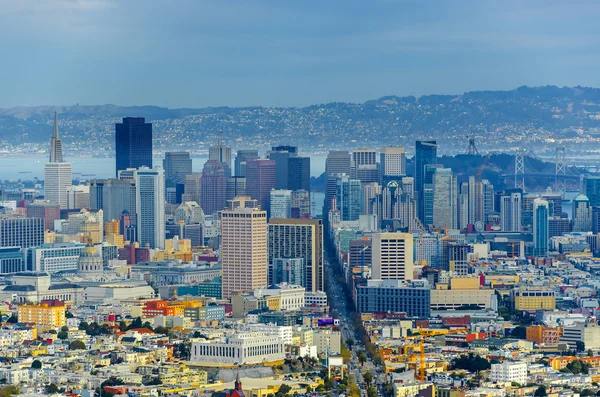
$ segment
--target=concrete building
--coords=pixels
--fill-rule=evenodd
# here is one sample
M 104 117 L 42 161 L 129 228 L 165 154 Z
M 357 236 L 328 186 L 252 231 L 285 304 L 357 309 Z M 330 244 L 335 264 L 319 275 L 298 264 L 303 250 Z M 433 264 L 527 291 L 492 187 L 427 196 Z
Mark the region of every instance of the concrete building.
M 275 296 L 279 297 L 279 310 L 283 310 L 290 311 L 297 310 L 305 306 L 305 288 L 298 285 L 292 285 L 285 283 L 271 285 L 267 288 L 258 289 L 254 292 L 254 296 L 259 298 L 263 296 Z
M 573 200 L 572 213 L 573 226 L 572 231 L 575 232 L 585 232 L 592 231 L 592 208 L 590 205 L 590 201 L 587 196 L 580 194 Z
M 141 167 L 133 171 L 135 182 L 136 180 L 136 205 L 137 235 L 138 243 L 143 247 L 157 248 L 164 249 L 165 239 L 165 187 L 164 170 L 159 167 L 151 168 L 145 167 Z
M 396 280 L 412 280 L 414 271 L 413 248 L 413 235 L 408 233 L 373 233 L 372 238 L 372 278 L 376 280 L 385 280 L 389 279 Z
M 205 214 L 210 215 L 215 213 L 224 209 L 226 205 L 227 178 L 225 169 L 222 162 L 215 160 L 210 160 L 205 163 L 202 174 L 201 181 L 201 191 L 200 204 Z
M 426 280 L 420 280 L 412 282 L 406 282 L 399 280 L 368 280 L 366 285 L 360 285 L 356 286 L 355 293 L 356 306 L 359 313 L 405 313 L 409 317 L 429 318 L 430 314 L 430 287 Z
M 218 145 L 209 148 L 209 161 L 217 161 L 222 163 L 225 173 L 226 177 L 231 176 L 233 168 L 232 165 L 232 155 L 231 148 L 227 146 L 223 145 L 221 138 L 219 138 Z
M 245 178 L 246 174 L 246 163 L 250 160 L 254 160 L 259 158 L 258 151 L 256 150 L 238 150 L 235 161 L 235 176 Z
M 27 248 L 42 245 L 44 242 L 45 221 L 43 217 L 34 218 L 26 217 L 8 217 L 0 215 L 0 247 L 14 247 Z
M 192 342 L 190 361 L 194 363 L 205 363 L 211 365 L 235 365 L 260 364 L 277 361 L 285 359 L 284 341 L 278 336 L 270 333 L 254 332 L 243 332 L 218 340 L 202 340 Z
M 223 298 L 229 298 L 237 292 L 251 292 L 258 288 L 267 286 L 268 278 L 267 217 L 267 212 L 256 208 L 256 200 L 246 199 L 237 201 L 239 207 L 222 211 L 221 228 L 221 256 L 223 276 Z
M 406 176 L 406 155 L 403 147 L 385 147 L 381 149 L 380 158 L 380 167 L 381 181 L 382 185 L 387 185 L 387 183 L 393 180 L 399 181 L 404 176 Z
M 67 209 L 75 209 L 90 208 L 90 185 L 73 185 L 68 187 L 67 188 Z
M 184 187 L 184 192 L 182 196 L 182 202 L 191 201 L 201 204 L 201 187 L 202 173 L 191 173 L 185 176 Z
M 136 183 L 134 179 L 99 179 L 90 181 L 90 208 L 104 211 L 104 218 L 108 221 L 115 220 L 119 220 L 123 212 L 126 211 L 133 216 L 132 224 L 136 224 Z M 124 230 L 120 230 L 120 234 L 124 234 Z
M 534 311 L 541 310 L 552 310 L 556 309 L 556 297 L 554 291 L 543 287 L 532 287 L 522 286 L 512 290 L 511 294 L 514 310 Z
M 166 152 L 163 162 L 163 167 L 165 174 L 165 183 L 167 187 L 175 186 L 179 184 L 185 184 L 186 176 L 192 173 L 192 160 L 190 156 L 190 152 L 182 151 L 184 152 Z
M 67 188 L 72 185 L 72 164 L 67 162 L 56 162 L 54 163 L 46 163 L 44 169 L 44 196 L 45 200 L 59 205 L 61 209 L 68 209 L 67 194 Z
M 584 322 L 580 322 L 568 327 L 564 327 L 562 336 L 560 338 L 560 343 L 567 343 L 571 349 L 576 349 L 578 346 L 578 342 L 583 343 L 585 349 L 596 349 L 600 348 L 600 326 L 595 322 L 586 321 Z
M 51 305 L 47 303 L 32 305 L 27 304 L 18 306 L 18 316 L 19 322 L 26 323 L 32 323 L 38 326 L 47 327 L 55 329 L 66 325 L 66 309 L 63 303 L 61 301 L 59 305 Z
M 68 270 L 77 270 L 81 254 L 86 245 L 82 243 L 52 243 L 48 244 L 43 244 L 38 247 L 31 247 L 27 249 L 27 263 L 28 269 L 37 272 L 44 272 L 50 274 L 57 272 Z
M 527 384 L 528 376 L 528 366 L 526 362 L 514 362 L 504 361 L 506 362 L 491 365 L 490 376 L 490 381 L 497 383 L 510 383 L 514 382 L 523 385 Z
M 481 288 L 479 284 L 479 278 L 473 277 L 467 278 L 451 278 L 449 284 L 438 284 L 435 289 L 431 290 L 431 310 L 446 310 L 455 309 L 465 306 L 477 306 L 482 309 L 490 309 L 497 310 L 497 302 L 494 289 L 488 288 L 489 289 Z
M 275 160 L 259 159 L 246 161 L 246 193 L 253 199 L 258 201 L 261 209 L 269 213 L 270 209 L 270 193 L 272 189 L 276 188 L 276 175 L 277 169 Z
M 547 255 L 549 240 L 549 203 L 545 200 L 539 199 L 535 199 L 533 205 L 533 224 L 534 246 L 534 255 L 543 257 Z
M 270 205 L 271 210 L 270 214 L 271 218 L 278 218 L 285 219 L 291 217 L 291 208 L 292 190 L 277 190 L 275 189 L 270 191 Z

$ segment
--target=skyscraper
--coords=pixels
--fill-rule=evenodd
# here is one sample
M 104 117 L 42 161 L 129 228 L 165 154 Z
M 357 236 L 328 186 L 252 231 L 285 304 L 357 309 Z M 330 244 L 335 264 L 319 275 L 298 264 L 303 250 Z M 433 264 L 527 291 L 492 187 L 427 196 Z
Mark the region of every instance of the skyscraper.
M 372 238 L 372 278 L 376 280 L 392 279 L 397 280 L 412 280 L 414 271 L 413 250 L 413 235 L 408 233 L 373 233 Z
M 222 240 L 221 249 L 222 273 L 222 298 L 228 298 L 237 293 L 251 292 L 267 285 L 268 260 L 267 237 L 267 212 L 256 208 L 256 202 L 246 207 L 246 201 L 255 201 L 248 198 L 244 200 L 237 200 L 236 207 L 222 211 L 221 218 L 221 236 Z
M 456 207 L 457 201 L 457 185 L 456 178 L 453 174 L 451 169 L 447 168 L 437 168 L 433 177 L 433 226 L 440 228 L 457 229 L 457 211 Z
M 379 171 L 377 165 L 377 157 L 375 149 L 368 149 L 362 148 L 352 151 L 352 165 L 351 178 L 359 180 L 363 183 L 379 182 Z
M 270 191 L 270 218 L 280 218 L 285 219 L 291 217 L 291 206 L 292 190 L 275 189 Z
M 500 231 L 520 231 L 521 227 L 522 203 L 522 194 L 518 191 L 509 191 L 500 195 Z
M 42 245 L 44 241 L 45 222 L 44 218 L 40 217 L 33 218 L 29 217 L 23 218 L 0 216 L 0 247 L 19 247 L 23 248 L 36 247 Z
M 208 160 L 204 166 L 201 179 L 201 200 L 200 204 L 202 209 L 206 215 L 213 214 L 224 209 L 226 205 L 226 201 L 227 179 L 224 165 L 221 161 L 215 160 Z
M 293 191 L 298 190 L 305 190 L 310 192 L 310 157 L 291 157 L 288 161 L 288 186 L 289 187 L 285 188 Z
M 226 200 L 231 200 L 238 196 L 246 196 L 246 178 L 239 176 L 234 176 L 227 178 Z
M 331 200 L 336 197 L 337 181 L 338 175 L 343 174 L 350 176 L 351 168 L 351 157 L 348 151 L 330 151 L 327 156 L 326 161 L 325 170 L 326 186 L 325 209 L 327 212 L 330 208 Z
M 322 221 L 318 219 L 278 219 L 272 218 L 269 222 L 268 228 L 269 232 L 268 244 L 269 262 L 271 269 L 276 259 L 291 258 L 302 258 L 305 266 L 305 284 L 303 284 L 307 291 L 315 292 L 324 290 L 324 264 L 323 241 L 323 228 Z
M 270 211 L 270 191 L 275 188 L 276 182 L 276 163 L 274 160 L 260 159 L 247 161 L 246 168 L 246 193 L 253 199 L 257 200 L 262 209 L 268 212 Z
M 209 148 L 209 160 L 214 160 L 218 161 L 222 163 L 224 168 L 226 177 L 231 176 L 232 168 L 232 155 L 231 148 L 227 146 L 223 145 L 221 137 L 219 137 L 218 144 Z
M 268 154 L 268 158 L 276 162 L 276 178 L 275 189 L 288 189 L 290 185 L 290 181 L 289 178 L 291 174 L 289 169 L 290 165 L 290 159 L 297 156 L 297 148 L 292 146 L 274 146 Z
M 575 232 L 585 232 L 592 231 L 592 208 L 589 201 L 588 197 L 584 195 L 580 194 L 573 200 L 572 211 L 573 228 L 571 229 Z
M 164 250 L 165 238 L 165 193 L 164 170 L 159 167 L 151 168 L 145 167 L 141 167 L 133 172 L 136 185 L 137 233 L 138 244 L 142 247 L 159 248 Z
M 133 215 L 132 223 L 136 225 L 135 217 L 136 211 L 136 183 L 135 179 L 99 179 L 90 181 L 90 206 L 92 209 L 103 210 L 105 219 L 109 221 L 114 220 L 119 220 L 123 211 L 127 211 L 128 213 Z
M 423 193 L 425 181 L 424 175 L 425 171 L 425 165 L 437 163 L 437 146 L 436 141 L 416 141 L 414 162 L 415 166 L 414 176 L 415 180 L 415 190 L 417 194 L 419 213 L 419 217 L 423 222 L 424 218 L 424 206 Z
M 56 162 L 63 162 L 62 141 L 59 134 L 57 114 L 55 111 L 54 117 L 53 134 L 50 141 L 50 153 L 49 162 L 53 163 Z
M 201 199 L 201 181 L 202 173 L 191 173 L 185 176 L 184 189 L 184 193 L 181 201 L 194 201 L 200 205 Z
M 311 206 L 310 193 L 305 190 L 297 190 L 291 192 L 291 218 L 305 218 L 310 217 L 311 213 Z
M 165 174 L 166 187 L 174 187 L 178 184 L 185 184 L 186 175 L 192 174 L 192 160 L 189 152 L 166 152 L 163 162 L 163 167 Z
M 116 168 L 116 174 L 118 175 L 119 171 L 131 168 L 138 168 L 144 166 L 152 169 L 152 123 L 145 123 L 145 118 L 139 117 L 124 117 L 122 123 L 116 123 L 115 128 Z
M 256 150 L 238 150 L 235 161 L 235 176 L 240 177 L 246 177 L 246 162 L 250 160 L 254 160 L 259 158 L 258 151 Z
M 380 158 L 380 170 L 381 182 L 384 186 L 393 181 L 400 181 L 402 177 L 406 176 L 406 158 L 404 148 L 400 147 L 385 147 L 381 149 Z
M 72 185 L 72 167 L 71 163 L 63 161 L 62 145 L 62 141 L 59 134 L 57 116 L 56 111 L 54 117 L 53 135 L 50 142 L 50 151 L 49 162 L 45 164 L 44 171 L 44 199 L 59 205 L 61 209 L 68 209 L 67 188 Z
M 43 227 L 46 230 L 55 231 L 54 221 L 60 219 L 60 209 L 59 205 L 51 202 L 35 202 L 33 203 L 28 203 L 26 209 L 26 213 L 27 217 L 32 218 L 41 218 L 45 221 L 43 223 Z
M 583 194 L 587 196 L 590 202 L 590 206 L 595 207 L 600 207 L 600 177 L 596 176 L 585 176 L 583 180 Z
M 338 178 L 337 181 L 336 197 L 337 209 L 340 211 L 341 221 L 351 221 L 358 220 L 361 213 L 361 181 L 353 179 L 345 175 Z
M 548 251 L 549 229 L 549 205 L 546 200 L 538 199 L 534 199 L 533 222 L 534 246 L 534 256 L 546 256 Z

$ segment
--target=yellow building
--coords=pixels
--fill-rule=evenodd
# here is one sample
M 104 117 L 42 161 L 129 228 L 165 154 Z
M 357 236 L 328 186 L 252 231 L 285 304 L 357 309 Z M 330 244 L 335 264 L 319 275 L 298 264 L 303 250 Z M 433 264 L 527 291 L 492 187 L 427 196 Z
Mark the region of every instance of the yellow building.
M 479 278 L 473 277 L 468 277 L 464 278 L 451 278 L 449 284 L 438 284 L 434 290 L 431 290 L 430 301 L 431 310 L 448 309 L 456 309 L 462 306 L 475 305 L 483 309 L 487 309 L 491 308 L 491 304 L 494 293 L 494 289 L 480 288 L 479 282 Z
M 105 223 L 105 233 L 108 237 L 109 234 L 119 234 L 120 232 L 120 224 L 118 220 L 112 220 L 110 221 Z
M 124 247 L 124 236 L 119 234 L 107 234 L 105 240 L 107 243 L 116 245 L 119 249 Z
M 47 230 L 45 231 L 44 232 L 44 242 L 45 244 L 54 243 L 56 242 L 56 233 L 52 231 Z
M 538 287 L 520 287 L 512 290 L 511 294 L 514 310 L 526 310 L 530 311 L 543 310 L 554 310 L 556 307 L 556 299 L 554 291 Z
M 66 310 L 65 306 L 50 306 L 47 304 L 41 304 L 39 305 L 20 305 L 18 308 L 18 318 L 19 322 L 28 323 L 32 323 L 38 326 L 44 326 L 57 328 L 66 325 Z

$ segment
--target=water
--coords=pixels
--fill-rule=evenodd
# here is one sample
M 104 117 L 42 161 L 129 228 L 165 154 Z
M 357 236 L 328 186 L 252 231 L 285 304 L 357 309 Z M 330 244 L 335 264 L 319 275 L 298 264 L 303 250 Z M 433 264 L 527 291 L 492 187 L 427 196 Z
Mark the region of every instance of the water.
M 43 179 L 44 173 L 44 165 L 47 161 L 47 155 L 32 155 L 22 156 L 0 155 L 0 180 L 33 180 L 34 178 Z M 115 158 L 77 157 L 68 157 L 66 160 L 72 163 L 74 179 L 110 178 L 115 177 Z M 326 155 L 321 154 L 311 156 L 311 176 L 317 177 L 324 172 Z M 208 160 L 208 156 L 192 157 L 192 168 L 194 172 L 201 172 L 205 162 Z M 153 159 L 154 165 L 162 165 L 163 157 L 156 157 Z

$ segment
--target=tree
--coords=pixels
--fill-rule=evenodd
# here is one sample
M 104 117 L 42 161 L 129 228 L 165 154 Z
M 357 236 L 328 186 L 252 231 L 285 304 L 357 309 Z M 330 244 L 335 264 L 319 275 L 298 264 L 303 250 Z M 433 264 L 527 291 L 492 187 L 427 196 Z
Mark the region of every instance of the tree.
M 352 348 L 355 342 L 354 341 L 352 338 L 348 338 L 346 341 L 346 344 L 351 351 L 352 349 Z
M 67 311 L 65 312 L 65 316 L 68 320 L 70 318 L 74 318 L 74 315 L 69 311 Z
M 580 341 L 577 341 L 576 344 L 576 348 L 577 352 L 581 352 L 585 351 L 585 346 L 584 342 Z
M 378 395 L 376 387 L 372 386 L 371 386 L 367 388 L 367 396 L 370 397 L 377 397 Z
M 368 388 L 370 386 L 373 380 L 373 374 L 368 370 L 363 374 L 363 378 Z
M 155 334 L 156 333 L 163 334 L 163 335 L 167 335 L 169 334 L 169 330 L 167 328 L 160 326 L 159 326 L 154 329 Z
M 69 327 L 65 325 L 66 326 L 62 326 L 61 329 L 61 331 L 67 332 L 69 331 Z
M 87 331 L 89 327 L 89 324 L 87 322 L 83 321 L 81 322 L 80 323 L 78 329 L 81 330 Z
M 41 361 L 37 360 L 34 360 L 31 365 L 31 368 L 34 369 L 40 369 L 42 368 L 42 364 Z
M 522 326 L 517 326 L 519 327 L 514 328 L 511 333 L 511 336 L 518 339 L 526 339 L 526 328 Z
M 162 385 L 162 382 L 159 377 L 153 377 L 149 382 L 143 383 L 146 385 Z
M 341 348 L 341 355 L 345 363 L 351 361 L 351 353 L 345 345 L 342 345 Z
M 10 385 L 12 386 L 8 386 L 1 388 L 0 389 L 0 397 L 11 397 L 11 396 L 20 394 L 20 389 L 16 386 Z
M 534 396 L 537 397 L 546 397 L 547 395 L 546 387 L 542 385 L 541 386 L 540 385 L 536 391 L 535 390 Z
M 85 350 L 86 348 L 85 344 L 82 340 L 71 341 L 69 348 L 71 350 Z
M 462 369 L 467 370 L 473 372 L 478 372 L 484 370 L 490 369 L 491 365 L 490 361 L 478 355 L 473 354 L 472 352 L 467 355 L 463 354 L 457 358 L 452 360 L 452 367 L 455 369 Z
M 285 384 L 282 384 L 279 389 L 275 394 L 275 397 L 280 397 L 289 396 L 289 394 L 292 389 L 289 385 Z
M 127 329 L 127 324 L 124 320 L 120 321 L 119 325 L 119 329 L 121 332 L 125 332 Z
M 64 340 L 68 339 L 68 332 L 64 331 L 60 331 L 59 333 L 58 331 L 57 337 L 62 340 Z
M 46 386 L 45 389 L 48 394 L 54 394 L 59 392 L 59 388 L 54 384 L 53 383 L 51 384 Z
M 365 351 L 362 350 L 357 353 L 357 357 L 362 367 L 367 360 L 367 356 L 365 352 Z
M 128 329 L 142 328 L 143 325 L 141 317 L 137 317 L 131 322 L 127 329 L 130 330 Z

